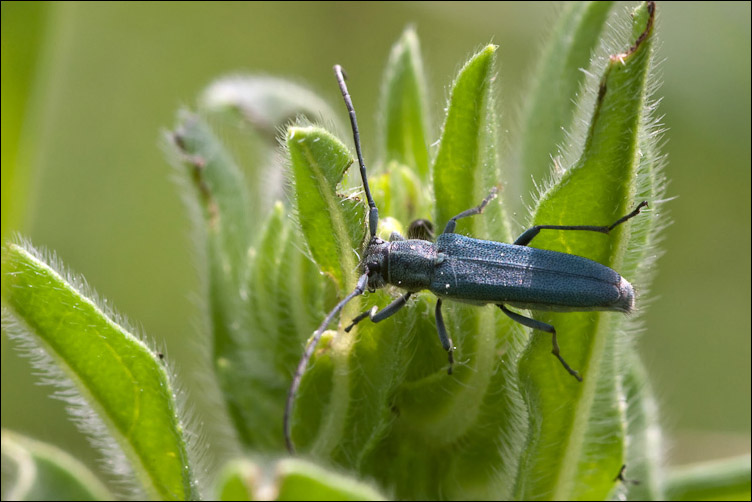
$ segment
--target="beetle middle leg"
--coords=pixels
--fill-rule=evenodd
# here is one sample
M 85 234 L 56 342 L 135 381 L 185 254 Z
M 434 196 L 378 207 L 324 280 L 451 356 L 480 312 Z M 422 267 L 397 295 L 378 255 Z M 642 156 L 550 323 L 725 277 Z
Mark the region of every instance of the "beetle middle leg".
M 437 298 L 436 308 L 435 312 L 437 329 L 442 346 L 448 353 L 448 362 L 449 360 L 448 374 L 451 375 L 453 370 L 453 343 L 447 332 L 441 311 L 442 302 L 441 298 Z
M 370 317 L 372 322 L 377 323 L 393 315 L 404 306 L 412 294 L 411 292 L 408 292 L 395 300 L 380 311 L 376 311 L 376 307 L 373 308 L 360 314 L 354 318 L 349 326 L 345 328 L 345 332 L 349 332 L 354 326 L 367 317 Z
M 454 233 L 456 225 L 456 220 L 464 218 L 482 213 L 485 207 L 492 199 L 496 197 L 498 188 L 494 187 L 489 195 L 483 200 L 479 206 L 466 210 L 460 213 L 449 220 L 446 225 L 443 233 Z
M 556 356 L 567 371 L 581 383 L 582 379 L 578 372 L 572 369 L 561 356 L 559 346 L 557 340 L 557 336 L 555 328 L 551 325 L 518 314 L 509 310 L 502 304 L 497 304 L 498 307 L 508 316 L 513 320 L 527 327 L 541 331 L 547 332 L 552 334 L 552 346 L 553 344 L 552 354 Z

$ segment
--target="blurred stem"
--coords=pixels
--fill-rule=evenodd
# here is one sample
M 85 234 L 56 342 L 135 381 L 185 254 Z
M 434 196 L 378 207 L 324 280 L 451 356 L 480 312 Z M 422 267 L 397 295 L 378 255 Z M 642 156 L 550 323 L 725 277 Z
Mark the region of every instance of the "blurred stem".
M 751 458 L 749 454 L 737 457 L 684 466 L 675 469 L 669 474 L 666 485 L 667 500 L 683 501 L 720 500 L 749 500 L 751 491 Z
M 1 63 L 0 93 L 2 101 L 0 120 L 2 191 L 0 237 L 4 240 L 11 231 L 20 229 L 23 223 L 30 178 L 32 137 L 36 133 L 36 129 L 28 126 L 35 106 L 38 76 L 45 31 L 50 4 L 43 2 L 3 2 L 0 19 Z

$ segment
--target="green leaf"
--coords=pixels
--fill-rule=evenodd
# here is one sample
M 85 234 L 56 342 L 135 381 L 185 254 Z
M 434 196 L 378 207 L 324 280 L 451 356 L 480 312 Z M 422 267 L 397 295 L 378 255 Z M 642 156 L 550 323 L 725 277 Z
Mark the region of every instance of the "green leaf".
M 519 153 L 520 157 L 521 193 L 526 197 L 532 190 L 532 179 L 541 181 L 551 168 L 551 156 L 556 156 L 558 149 L 566 140 L 565 131 L 571 130 L 575 109 L 574 97 L 584 82 L 585 74 L 581 69 L 589 66 L 591 56 L 600 41 L 600 37 L 613 2 L 568 2 L 551 33 L 549 41 L 541 58 L 532 83 L 520 133 Z
M 302 114 L 312 120 L 323 117 L 326 121 L 338 121 L 338 117 L 324 100 L 307 88 L 285 79 L 265 76 L 239 75 L 217 79 L 205 89 L 199 100 L 201 112 L 224 115 L 249 125 L 272 140 L 276 139 L 279 126 L 294 119 Z
M 584 376 L 580 384 L 566 372 L 551 354 L 551 338 L 539 333 L 533 334 L 530 346 L 520 363 L 520 378 L 530 411 L 531 431 L 518 478 L 517 497 L 525 499 L 598 499 L 606 497 L 613 487 L 624 457 L 625 416 L 619 403 L 622 398 L 617 376 L 621 370 L 617 350 L 623 345 L 620 314 L 594 313 L 536 313 L 536 318 L 556 327 L 562 356 Z M 554 225 L 608 225 L 634 208 L 639 164 L 638 147 L 641 131 L 646 125 L 645 100 L 652 47 L 654 4 L 644 4 L 635 11 L 630 48 L 623 53 L 611 56 L 602 75 L 589 128 L 579 160 L 542 196 L 536 211 L 535 223 Z M 589 232 L 544 231 L 532 242 L 534 246 L 584 256 L 620 271 L 630 239 L 630 223 L 620 226 L 608 236 Z
M 433 166 L 433 181 L 435 200 L 435 221 L 437 232 L 441 232 L 449 219 L 463 211 L 477 206 L 499 182 L 497 151 L 497 134 L 496 113 L 491 83 L 495 80 L 494 60 L 497 46 L 489 45 L 471 58 L 460 71 L 453 85 L 441 137 L 438 153 Z M 468 233 L 474 237 L 508 241 L 510 236 L 502 214 L 501 204 L 495 202 L 488 205 L 483 217 L 458 220 L 457 233 Z
M 327 311 L 325 307 L 329 307 L 335 300 L 331 281 L 326 280 L 312 261 L 303 251 L 305 246 L 297 229 L 286 215 L 282 205 L 278 203 L 275 207 L 275 212 L 283 219 L 278 231 L 283 232 L 284 238 L 277 249 L 269 247 L 266 251 L 275 257 L 274 275 L 267 282 L 261 281 L 254 290 L 254 299 L 263 297 L 267 302 L 272 301 L 275 305 L 268 305 L 276 314 L 276 331 L 265 332 L 261 334 L 273 347 L 275 366 L 283 384 L 285 397 L 290 383 L 290 368 L 295 367 L 299 360 L 306 340 L 320 324 Z M 264 309 L 264 305 L 257 305 L 252 310 Z M 254 277 L 262 275 L 261 271 L 255 270 Z M 256 270 L 260 261 L 256 260 Z
M 251 251 L 251 270 L 248 280 L 249 301 L 248 308 L 250 323 L 242 343 L 246 350 L 237 362 L 238 374 L 232 376 L 234 380 L 228 380 L 228 385 L 237 387 L 240 381 L 249 388 L 232 390 L 244 419 L 235 426 L 248 437 L 248 447 L 264 450 L 279 450 L 282 446 L 282 438 L 279 432 L 286 388 L 289 384 L 288 378 L 289 370 L 294 361 L 287 361 L 287 368 L 279 368 L 279 344 L 288 339 L 282 332 L 282 309 L 287 305 L 282 303 L 276 279 L 283 265 L 281 251 L 290 231 L 282 205 L 278 203 L 274 207 L 262 230 L 259 241 Z M 300 343 L 293 343 L 293 347 L 300 348 Z M 295 276 L 288 279 L 296 282 Z M 300 340 L 300 333 L 294 340 Z M 288 309 L 287 316 L 292 315 Z
M 213 360 L 230 415 L 243 441 L 261 448 L 266 445 L 256 443 L 255 426 L 259 423 L 267 423 L 271 417 L 265 414 L 262 420 L 254 420 L 249 415 L 256 415 L 272 397 L 265 397 L 265 387 L 254 377 L 271 369 L 264 359 L 254 355 L 248 338 L 253 328 L 248 299 L 249 253 L 253 237 L 251 216 L 248 209 L 248 196 L 243 175 L 224 147 L 209 129 L 203 119 L 193 113 L 181 112 L 175 132 L 167 137 L 172 159 L 183 179 L 184 198 L 194 217 L 194 226 L 198 231 L 201 243 L 199 251 L 206 259 L 209 316 L 212 333 Z M 275 438 L 262 433 L 261 438 Z
M 259 486 L 261 475 L 261 469 L 252 462 L 244 459 L 238 459 L 229 462 L 223 467 L 218 477 L 215 487 L 215 499 L 225 501 L 242 501 L 258 500 L 256 496 Z
M 191 207 L 200 210 L 201 226 L 205 228 L 211 255 L 209 259 L 216 263 L 212 265 L 222 271 L 226 281 L 241 282 L 247 272 L 247 256 L 253 236 L 250 232 L 252 224 L 247 210 L 249 197 L 246 190 L 243 175 L 222 144 L 209 129 L 204 120 L 197 115 L 184 111 L 179 114 L 177 129 L 167 138 L 168 145 L 172 150 L 173 160 L 189 182 L 190 192 L 185 196 L 190 197 Z
M 367 500 L 386 500 L 379 492 L 367 484 L 353 480 L 340 474 L 326 470 L 314 464 L 296 459 L 289 459 L 278 462 L 276 486 L 278 490 L 276 499 L 281 501 L 290 500 L 350 501 Z
M 365 500 L 386 500 L 380 493 L 369 485 L 342 474 L 337 473 L 306 461 L 295 459 L 285 459 L 277 462 L 272 466 L 262 467 L 251 461 L 243 459 L 239 459 L 230 462 L 223 468 L 216 487 L 217 500 L 312 500 L 350 501 Z
M 284 197 L 281 177 L 284 167 L 284 158 L 279 155 L 279 131 L 296 119 L 324 122 L 342 128 L 341 117 L 330 108 L 328 103 L 308 88 L 289 80 L 270 76 L 240 74 L 218 78 L 203 91 L 199 99 L 199 111 L 238 165 L 242 166 L 249 191 L 255 196 L 248 198 L 246 210 L 252 215 L 252 234 L 257 234 L 263 221 L 276 200 Z
M 395 162 L 409 167 L 416 173 L 422 182 L 427 182 L 429 173 L 427 142 L 427 123 L 426 90 L 425 78 L 418 40 L 414 29 L 410 27 L 406 29 L 397 43 L 393 46 L 385 72 L 382 86 L 381 105 L 382 115 L 380 123 L 381 127 L 380 156 L 384 164 Z
M 333 299 L 330 284 L 303 252 L 304 245 L 296 227 L 292 225 L 282 204 L 277 202 L 266 223 L 258 243 L 253 249 L 249 284 L 251 323 L 248 334 L 249 353 L 239 363 L 251 378 L 248 383 L 253 390 L 235 390 L 236 395 L 248 396 L 242 403 L 244 423 L 238 424 L 252 440 L 248 444 L 255 448 L 282 449 L 283 437 L 280 431 L 286 394 L 291 382 L 291 368 L 295 367 L 301 355 L 306 340 L 320 323 L 325 314 L 324 304 Z
M 2 430 L 2 464 L 3 468 L 2 489 L 2 500 L 112 500 L 113 496 L 107 489 L 86 466 L 65 452 L 51 445 L 36 441 L 11 431 Z
M 51 356 L 108 426 L 108 431 L 123 449 L 142 485 L 151 497 L 163 499 L 187 499 L 196 497 L 183 429 L 177 414 L 174 393 L 162 356 L 149 348 L 123 324 L 122 320 L 103 309 L 78 278 L 65 278 L 62 271 L 30 246 L 12 243 L 5 248 L 2 262 L 3 326 L 12 335 L 27 332 Z
M 390 239 L 391 231 L 395 230 L 404 236 L 409 224 L 418 218 L 430 219 L 432 203 L 426 189 L 412 168 L 393 162 L 386 166 L 385 174 L 373 176 L 369 174 L 369 183 L 374 200 L 378 200 L 379 213 L 385 215 L 380 218 L 379 235 L 386 240 Z M 395 220 L 390 223 L 397 224 L 399 228 L 388 228 L 390 219 Z
M 669 473 L 666 485 L 667 500 L 678 501 L 730 500 L 749 500 L 752 489 L 751 481 L 752 477 L 750 454 L 737 457 L 678 467 Z
M 348 166 L 352 163 L 352 158 L 344 145 L 327 131 L 313 126 L 296 126 L 288 128 L 287 143 L 294 182 L 294 197 L 301 231 L 313 258 L 321 270 L 333 279 L 341 297 L 353 290 L 357 279 L 358 259 L 354 251 L 360 249 L 365 236 L 365 208 L 357 199 L 339 196 L 336 188 Z M 349 403 L 348 395 L 350 387 L 350 354 L 356 338 L 351 334 L 321 340 L 319 350 L 315 352 L 299 391 L 299 402 L 293 417 L 293 436 L 299 445 L 307 445 L 315 432 L 316 439 L 312 448 L 321 453 L 331 452 L 342 437 Z M 324 410 L 325 420 L 296 419 L 306 415 L 306 389 L 313 388 L 321 392 L 320 385 L 333 376 L 332 384 L 323 384 L 325 389 L 331 390 L 328 407 L 322 405 L 328 392 L 319 396 L 311 409 Z M 343 311 L 340 317 L 346 319 L 356 316 L 360 307 L 360 299 L 353 299 Z M 322 426 L 320 430 L 311 429 L 316 423 Z
M 302 253 L 303 244 L 297 232 L 293 231 L 284 206 L 278 202 L 262 226 L 253 222 L 244 176 L 226 149 L 199 116 L 183 112 L 178 128 L 169 138 L 174 160 L 184 178 L 185 197 L 190 208 L 201 215 L 195 222 L 208 264 L 208 305 L 213 337 L 213 357 L 218 378 L 230 415 L 240 439 L 246 447 L 264 451 L 274 451 L 283 448 L 283 437 L 280 432 L 286 391 L 290 384 L 290 369 L 297 362 L 305 340 L 322 318 L 323 304 L 329 297 L 328 286 L 309 259 Z
M 357 199 L 338 196 L 336 188 L 346 170 L 352 162 L 352 158 L 344 145 L 326 130 L 312 126 L 295 126 L 288 129 L 286 141 L 290 156 L 295 186 L 295 200 L 302 232 L 315 261 L 323 271 L 331 276 L 341 291 L 349 291 L 354 289 L 356 278 L 352 272 L 356 269 L 358 261 L 352 250 L 360 248 L 365 236 L 364 217 L 365 210 Z

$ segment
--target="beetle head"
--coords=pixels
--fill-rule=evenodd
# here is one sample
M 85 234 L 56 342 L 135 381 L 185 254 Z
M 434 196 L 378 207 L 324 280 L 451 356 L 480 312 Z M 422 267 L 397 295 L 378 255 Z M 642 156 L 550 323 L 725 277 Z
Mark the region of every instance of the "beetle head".
M 368 289 L 372 291 L 376 289 L 383 288 L 388 282 L 388 261 L 390 243 L 374 235 L 371 239 L 366 250 L 366 253 L 362 263 L 363 272 L 368 274 Z

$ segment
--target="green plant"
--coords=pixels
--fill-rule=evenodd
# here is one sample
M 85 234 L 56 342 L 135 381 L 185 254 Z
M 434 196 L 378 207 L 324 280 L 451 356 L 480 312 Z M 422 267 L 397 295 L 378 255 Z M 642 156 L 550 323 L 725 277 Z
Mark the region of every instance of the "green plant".
M 292 432 L 302 452 L 313 460 L 377 483 L 396 498 L 605 498 L 623 494 L 630 498 L 658 499 L 681 492 L 681 479 L 663 476 L 655 412 L 645 376 L 628 338 L 636 322 L 613 313 L 535 314 L 558 327 L 563 354 L 586 378 L 579 385 L 551 358 L 548 338 L 530 334 L 491 309 L 453 305 L 445 313 L 457 347 L 455 376 L 447 377 L 433 321 L 431 295 L 420 295 L 404 312 L 378 325 L 363 322 L 350 334 L 332 330 L 326 334 L 301 385 Z M 337 188 L 353 159 L 348 148 L 328 131 L 300 118 L 284 132 L 292 185 L 290 208 L 278 202 L 261 228 L 256 224 L 245 174 L 213 128 L 231 119 L 266 133 L 299 112 L 331 114 L 297 86 L 267 79 L 223 80 L 235 94 L 207 90 L 200 114 L 181 112 L 177 129 L 167 135 L 168 150 L 182 178 L 186 202 L 194 214 L 205 272 L 213 367 L 236 435 L 244 450 L 278 457 L 283 451 L 281 416 L 290 377 L 306 340 L 338 297 L 351 291 L 365 232 L 363 204 L 348 190 L 341 196 Z M 537 172 L 555 154 L 554 170 L 530 213 L 532 223 L 608 222 L 627 211 L 634 200 L 649 199 L 653 209 L 611 237 L 554 234 L 537 238 L 535 245 L 590 257 L 621 271 L 645 295 L 662 218 L 657 211 L 664 190 L 650 75 L 654 27 L 652 3 L 639 6 L 618 50 L 591 63 L 589 79 L 577 69 L 588 65 L 611 7 L 609 3 L 569 5 L 555 31 L 532 90 L 515 158 L 526 172 Z M 194 498 L 199 495 L 189 429 L 177 404 L 174 380 L 161 353 L 149 347 L 75 277 L 61 273 L 63 267 L 19 241 L 5 248 L 3 258 L 3 329 L 26 342 L 46 349 L 105 424 L 94 424 L 86 411 L 83 425 L 97 438 L 114 438 L 125 453 L 139 487 L 155 498 Z M 386 218 L 379 230 L 387 235 L 417 217 L 431 218 L 440 229 L 450 216 L 477 204 L 499 180 L 497 140 L 499 136 L 494 98 L 496 47 L 487 45 L 468 60 L 454 82 L 439 143 L 432 148 L 423 70 L 415 33 L 408 29 L 393 50 L 384 80 L 378 154 L 372 160 L 374 197 Z M 268 481 L 257 463 L 245 459 L 229 462 L 217 479 L 215 497 L 249 498 L 273 485 L 277 498 L 375 498 L 374 490 L 295 459 L 277 462 L 278 476 Z M 511 242 L 510 219 L 504 209 L 513 197 L 505 193 L 505 204 L 492 203 L 483 216 L 460 222 L 458 231 L 482 238 Z M 389 294 L 378 293 L 353 301 L 341 315 L 345 321 L 364 309 L 390 302 Z M 731 477 L 727 468 L 705 485 L 719 484 L 745 493 L 744 475 Z M 622 464 L 636 484 L 616 480 Z M 359 95 L 354 74 L 351 88 L 357 106 Z M 50 361 L 38 362 L 45 371 L 54 371 Z M 576 89 L 584 89 L 576 104 L 571 101 Z M 111 459 L 115 449 L 105 444 L 105 455 Z M 42 476 L 39 483 L 59 483 Z

